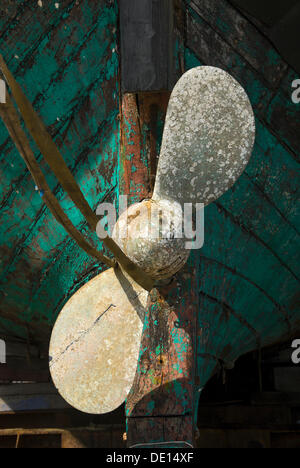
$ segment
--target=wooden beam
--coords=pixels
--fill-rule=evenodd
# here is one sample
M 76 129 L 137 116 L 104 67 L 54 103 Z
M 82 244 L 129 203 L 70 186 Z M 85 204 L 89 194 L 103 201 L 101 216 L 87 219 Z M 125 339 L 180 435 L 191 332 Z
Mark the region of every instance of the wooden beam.
M 5 363 L 0 363 L 0 382 L 12 382 L 16 381 L 21 382 L 47 382 L 51 381 L 48 363 L 48 357 L 41 357 L 41 353 L 38 347 L 20 340 L 14 339 L 13 341 L 11 337 L 4 337 L 5 349 Z
M 121 44 L 122 92 L 156 91 L 169 90 L 174 86 L 173 63 L 173 0 L 120 0 L 120 22 Z
M 126 408 L 128 432 L 128 446 L 153 444 L 162 443 L 167 447 L 172 447 L 174 441 L 178 447 L 194 446 L 195 440 L 199 386 L 197 375 L 197 341 L 198 335 L 197 312 L 199 308 L 199 297 L 197 293 L 197 275 L 192 261 L 180 272 L 168 287 L 153 290 L 150 295 L 141 348 L 141 352 L 138 369 L 134 383 L 128 398 Z
M 127 446 L 162 443 L 168 446 L 188 447 L 194 444 L 197 406 L 199 396 L 198 387 L 199 379 L 197 375 L 197 327 L 198 295 L 193 293 L 197 291 L 197 276 L 193 259 L 190 264 L 179 274 L 169 287 L 157 289 L 151 293 L 142 341 L 140 358 L 135 381 L 126 404 L 127 428 Z M 165 29 L 168 22 L 162 19 L 170 2 L 166 1 L 121 1 L 121 42 L 122 70 L 122 91 L 135 91 L 122 95 L 121 126 L 122 133 L 121 156 L 121 192 L 129 196 L 129 203 L 138 202 L 145 198 L 151 198 L 156 174 L 156 167 L 160 149 L 161 138 L 170 92 L 161 90 L 171 89 L 184 70 L 184 64 L 181 48 L 166 60 L 167 56 L 165 52 L 168 41 L 181 42 L 184 24 L 184 17 L 181 2 L 175 1 L 175 17 L 174 32 Z M 154 21 L 156 17 L 150 8 L 161 8 L 160 23 Z M 151 67 L 153 82 L 148 82 L 147 66 Z M 152 31 L 153 35 L 141 34 L 143 30 Z M 173 61 L 175 71 L 166 66 Z M 173 11 L 169 10 L 169 15 L 173 18 Z
M 63 429 L 10 429 L 0 430 L 0 448 L 86 448 L 124 448 L 125 443 L 122 438 L 123 432 L 122 426 L 118 425 L 108 425 L 95 428 L 91 428 L 87 427 L 78 429 L 67 430 Z
M 6 385 L 0 386 L 0 413 L 7 413 L 23 411 L 35 411 L 56 410 L 67 409 L 71 407 L 62 399 L 53 385 L 49 383 L 45 384 L 22 384 Z
M 48 363 L 46 360 L 45 362 L 41 361 L 40 368 L 34 367 L 34 364 L 32 365 L 22 362 L 17 361 L 13 362 L 9 365 L 6 364 L 0 365 L 0 382 L 50 382 L 50 373 L 48 367 Z
M 121 159 L 120 163 L 121 171 L 121 192 L 129 197 L 130 204 L 141 201 L 146 198 L 151 198 L 154 186 L 157 164 L 159 153 L 159 139 L 161 135 L 161 128 L 163 127 L 170 94 L 169 92 L 160 92 L 158 93 L 141 93 L 137 94 L 129 93 L 124 95 L 122 99 L 121 138 Z

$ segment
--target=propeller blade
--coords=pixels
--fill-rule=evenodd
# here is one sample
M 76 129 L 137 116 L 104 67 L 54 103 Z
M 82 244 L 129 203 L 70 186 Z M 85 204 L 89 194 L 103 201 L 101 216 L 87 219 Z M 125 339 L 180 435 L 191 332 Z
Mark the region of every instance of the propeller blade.
M 75 293 L 63 308 L 57 320 L 53 330 L 50 345 L 50 369 L 53 381 L 61 396 L 72 406 L 80 411 L 91 414 L 102 414 L 110 412 L 119 407 L 125 400 L 132 386 L 136 371 L 148 295 L 148 292 L 132 280 L 128 275 L 119 268 L 105 271 L 90 281 Z
M 176 201 L 182 205 L 186 203 L 201 203 L 207 205 L 213 202 L 225 193 L 236 181 L 244 170 L 250 158 L 255 139 L 255 123 L 253 111 L 247 94 L 237 81 L 226 72 L 217 68 L 204 66 L 192 69 L 183 75 L 176 85 L 172 93 L 168 108 L 159 163 L 153 197 L 154 200 L 171 200 Z

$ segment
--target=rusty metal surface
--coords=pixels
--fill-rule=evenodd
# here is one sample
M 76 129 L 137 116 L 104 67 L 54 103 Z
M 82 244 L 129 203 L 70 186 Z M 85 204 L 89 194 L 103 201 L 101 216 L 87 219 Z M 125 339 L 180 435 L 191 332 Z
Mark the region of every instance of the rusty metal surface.
M 89 282 L 72 297 L 60 313 L 52 334 L 50 346 L 50 369 L 53 380 L 58 390 L 65 400 L 74 407 L 83 412 L 94 414 L 102 414 L 112 411 L 122 404 L 130 390 L 136 371 L 148 293 L 139 286 L 124 273 L 120 270 L 109 269 Z
M 138 202 L 146 198 L 151 198 L 154 186 L 158 158 L 160 149 L 161 135 L 164 124 L 170 93 L 168 92 L 161 92 L 159 93 L 148 93 L 126 94 L 122 97 L 121 108 L 121 149 L 120 172 L 120 192 L 125 195 L 128 195 L 130 203 Z

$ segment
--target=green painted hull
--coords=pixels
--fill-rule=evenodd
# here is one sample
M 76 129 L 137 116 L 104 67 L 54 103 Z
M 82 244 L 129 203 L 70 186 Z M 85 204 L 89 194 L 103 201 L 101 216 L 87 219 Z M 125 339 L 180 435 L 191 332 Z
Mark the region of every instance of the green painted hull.
M 299 295 L 299 170 L 298 165 L 300 146 L 299 128 L 300 107 L 291 101 L 291 83 L 296 75 L 269 44 L 267 51 L 264 37 L 247 21 L 241 31 L 236 30 L 236 13 L 227 2 L 201 2 L 189 2 L 186 12 L 186 38 L 178 33 L 174 46 L 174 58 L 188 69 L 203 63 L 227 69 L 245 87 L 255 111 L 257 127 L 256 145 L 249 166 L 233 189 L 206 209 L 205 245 L 201 251 L 194 254 L 198 275 L 199 310 L 203 327 L 209 327 L 209 340 L 199 345 L 203 355 L 221 356 L 230 361 L 247 351 L 285 339 L 300 328 Z M 0 26 L 0 49 L 10 68 L 48 127 L 88 201 L 94 209 L 102 201 L 116 201 L 121 190 L 119 98 L 119 59 L 117 51 L 118 13 L 116 2 L 82 0 L 78 6 L 76 1 L 61 0 L 57 9 L 54 4 L 40 8 L 35 1 L 8 0 L 1 9 Z M 46 342 L 59 311 L 74 292 L 102 270 L 102 266 L 83 253 L 51 216 L 35 188 L 31 177 L 8 135 L 4 125 L 0 122 L 1 228 L 1 305 L 0 334 L 16 336 Z M 84 221 L 53 178 L 47 166 L 41 162 L 50 185 L 73 222 L 84 234 L 89 235 Z M 214 367 L 199 357 L 199 369 L 208 376 Z M 128 123 L 128 132 L 136 132 Z

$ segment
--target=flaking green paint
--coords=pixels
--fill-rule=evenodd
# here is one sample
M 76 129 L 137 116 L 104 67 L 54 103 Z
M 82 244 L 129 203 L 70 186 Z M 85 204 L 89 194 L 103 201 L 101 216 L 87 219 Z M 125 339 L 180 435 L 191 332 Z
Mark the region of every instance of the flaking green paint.
M 290 84 L 295 76 L 290 70 L 275 93 L 260 74 L 233 48 L 228 63 L 228 69 L 245 87 L 255 110 L 257 131 L 255 148 L 249 165 L 238 183 L 216 203 L 208 207 L 205 214 L 205 243 L 202 250 L 191 255 L 198 270 L 199 316 L 202 332 L 198 338 L 198 373 L 202 386 L 216 368 L 216 360 L 200 356 L 209 354 L 230 361 L 257 346 L 254 328 L 263 344 L 271 344 L 275 338 L 288 333 L 287 316 L 293 329 L 300 325 L 293 297 L 299 285 L 299 205 L 294 202 L 300 197 L 296 139 L 282 129 L 274 128 L 273 113 L 277 106 L 285 110 L 292 120 L 299 122 L 299 108 L 294 107 L 290 99 Z M 52 8 L 46 22 L 42 20 L 41 11 L 33 8 L 33 2 L 19 2 L 18 15 L 28 8 L 32 9 L 32 19 L 25 24 L 17 22 L 10 1 L 6 17 L 0 17 L 0 28 L 6 23 L 6 31 L 0 39 L 0 49 L 16 77 L 51 131 L 88 201 L 94 209 L 111 190 L 110 199 L 117 202 L 122 175 L 119 160 L 120 145 L 119 112 L 118 55 L 116 51 L 117 7 L 102 1 L 83 0 L 80 4 L 81 15 L 75 14 L 75 2 L 67 2 L 58 10 Z M 16 314 L 29 324 L 33 322 L 52 325 L 58 313 L 68 298 L 80 287 L 102 270 L 102 266 L 86 256 L 50 216 L 2 123 L 0 123 L 0 137 L 1 215 L 5 222 L 0 224 L 2 307 Z M 88 231 L 81 216 L 56 183 L 43 162 L 42 166 L 51 187 L 76 226 L 88 236 Z M 193 51 L 177 40 L 173 56 L 178 59 L 183 52 L 186 70 L 204 64 L 201 58 L 201 48 Z M 173 328 L 171 335 L 177 350 L 178 361 L 174 366 L 175 371 L 182 372 L 181 364 L 187 347 L 181 330 Z M 9 329 L 14 335 L 26 337 L 28 330 L 5 319 L 0 319 L 0 329 Z M 147 165 L 147 134 L 149 130 L 145 125 L 142 129 L 142 163 Z M 174 391 L 180 401 L 185 402 L 183 388 L 179 381 L 168 385 L 168 391 Z M 276 65 L 279 60 L 276 50 L 270 50 L 267 66 Z M 125 122 L 128 135 L 136 135 L 136 130 L 130 122 Z M 222 34 L 228 32 L 228 25 L 220 21 L 216 24 Z M 158 115 L 158 153 L 163 125 Z M 144 333 L 149 336 L 149 316 L 145 316 Z M 191 411 L 191 401 L 184 404 L 184 411 Z M 154 354 L 158 357 L 165 349 L 157 348 Z M 150 416 L 154 408 L 151 402 L 147 410 Z M 199 16 L 193 15 L 194 20 L 202 24 Z M 147 372 L 138 365 L 139 373 Z M 94 234 L 93 241 L 101 248 Z M 140 349 L 140 355 L 150 350 Z M 150 371 L 153 384 L 157 383 Z M 148 314 L 156 312 L 153 307 Z M 243 325 L 245 319 L 250 327 Z
M 0 49 L 13 72 L 47 125 L 53 125 L 55 138 L 69 167 L 76 173 L 76 178 L 93 209 L 114 186 L 111 196 L 118 195 L 119 178 L 118 163 L 119 142 L 118 101 L 118 55 L 112 52 L 116 43 L 117 7 L 113 5 L 107 6 L 105 2 L 96 4 L 88 0 L 84 0 L 81 4 L 79 17 L 75 10 L 75 2 L 69 2 L 68 6 L 53 10 L 46 24 L 39 22 L 40 9 L 34 10 L 31 21 L 23 26 L 20 42 L 8 47 L 5 34 L 0 40 Z M 2 277 L 1 284 L 6 293 L 6 303 L 1 305 L 13 311 L 26 320 L 46 321 L 52 324 L 60 308 L 70 295 L 91 276 L 85 273 L 93 264 L 93 274 L 97 272 L 95 262 L 78 249 L 52 217 L 44 206 L 25 167 L 1 123 L 0 139 L 5 156 L 0 168 L 3 182 L 1 186 L 6 201 L 2 208 L 2 216 L 6 217 L 7 223 L 2 223 L 0 229 L 3 250 L 1 271 Z M 55 190 L 55 181 L 48 173 L 47 167 L 43 164 L 49 182 L 65 210 L 75 225 L 85 232 L 82 216 L 58 186 Z M 95 244 L 102 247 L 95 235 L 92 235 Z M 19 24 L 13 24 L 11 29 L 18 30 Z M 29 66 L 25 60 L 30 56 Z

